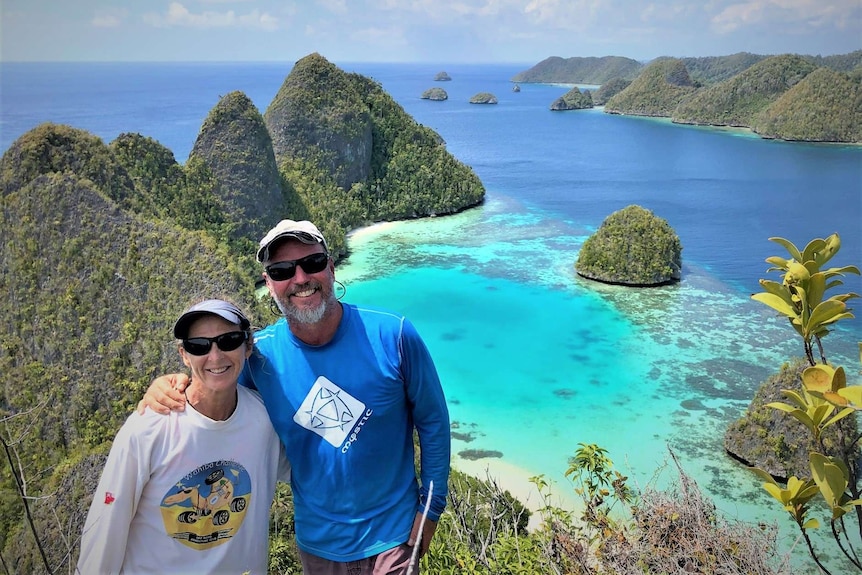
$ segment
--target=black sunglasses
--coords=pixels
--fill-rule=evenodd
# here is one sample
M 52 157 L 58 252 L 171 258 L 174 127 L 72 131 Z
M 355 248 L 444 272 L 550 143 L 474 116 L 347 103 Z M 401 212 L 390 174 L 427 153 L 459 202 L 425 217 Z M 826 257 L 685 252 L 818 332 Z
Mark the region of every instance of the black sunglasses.
M 247 333 L 243 331 L 232 331 L 212 338 L 200 337 L 185 339 L 182 342 L 183 348 L 189 353 L 196 356 L 203 356 L 210 352 L 212 344 L 215 343 L 220 350 L 227 352 L 235 350 L 241 346 L 247 339 Z
M 312 274 L 320 272 L 326 268 L 329 258 L 326 253 L 315 253 L 296 260 L 287 260 L 275 263 L 266 267 L 265 270 L 269 278 L 275 281 L 285 281 L 293 278 L 296 272 L 296 267 L 299 265 L 306 274 Z

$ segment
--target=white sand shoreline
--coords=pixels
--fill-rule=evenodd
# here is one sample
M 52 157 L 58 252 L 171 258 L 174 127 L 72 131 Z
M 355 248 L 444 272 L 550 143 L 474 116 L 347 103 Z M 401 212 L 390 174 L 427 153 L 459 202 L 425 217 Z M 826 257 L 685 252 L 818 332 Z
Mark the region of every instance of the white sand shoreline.
M 454 455 L 451 465 L 454 469 L 482 480 L 493 480 L 502 490 L 507 491 L 533 513 L 528 528 L 535 529 L 541 521 L 538 511 L 546 505 L 536 485 L 529 480 L 536 475 L 523 468 L 513 465 L 498 458 L 483 458 L 479 460 L 467 460 Z M 578 508 L 576 496 L 570 484 L 562 484 L 545 477 L 545 481 L 550 482 L 550 497 L 547 503 L 555 507 L 574 512 Z

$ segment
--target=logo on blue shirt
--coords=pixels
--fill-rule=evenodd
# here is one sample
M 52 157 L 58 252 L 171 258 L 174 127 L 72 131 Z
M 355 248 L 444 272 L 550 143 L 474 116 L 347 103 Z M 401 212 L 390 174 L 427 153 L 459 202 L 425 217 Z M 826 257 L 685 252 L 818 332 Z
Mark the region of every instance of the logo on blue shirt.
M 349 394 L 325 377 L 320 375 L 311 388 L 300 407 L 294 415 L 293 420 L 301 426 L 318 434 L 329 443 L 335 447 L 341 446 L 354 424 L 365 413 L 365 404 Z

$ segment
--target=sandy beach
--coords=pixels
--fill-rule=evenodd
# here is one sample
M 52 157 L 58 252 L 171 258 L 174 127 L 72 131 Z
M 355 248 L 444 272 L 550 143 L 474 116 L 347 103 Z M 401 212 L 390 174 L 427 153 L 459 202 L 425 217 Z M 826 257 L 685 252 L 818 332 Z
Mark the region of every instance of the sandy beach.
M 496 458 L 485 458 L 478 460 L 465 460 L 453 454 L 452 465 L 454 469 L 483 480 L 493 480 L 502 490 L 507 491 L 527 507 L 533 514 L 530 519 L 529 529 L 535 529 L 542 520 L 537 511 L 545 505 L 536 485 L 530 482 L 530 478 L 534 475 L 522 468 L 513 465 Z M 549 504 L 567 510 L 574 511 L 578 506 L 576 497 L 570 484 L 552 483 L 551 487 Z

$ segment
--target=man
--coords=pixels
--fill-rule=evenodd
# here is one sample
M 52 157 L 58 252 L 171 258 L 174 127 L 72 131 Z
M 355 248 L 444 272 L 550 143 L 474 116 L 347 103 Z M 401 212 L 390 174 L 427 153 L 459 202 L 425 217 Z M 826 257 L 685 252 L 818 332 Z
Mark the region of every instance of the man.
M 419 545 L 420 556 L 427 551 L 439 517 L 445 507 L 450 457 L 449 416 L 439 378 L 429 352 L 411 322 L 399 314 L 339 302 L 334 293 L 335 271 L 324 237 L 312 222 L 283 220 L 262 238 L 256 259 L 263 264 L 265 284 L 284 317 L 255 335 L 256 348 L 239 382 L 258 390 L 291 462 L 296 538 L 306 575 L 406 574 L 414 545 Z M 157 379 L 146 394 L 145 403 L 160 412 L 182 406 L 185 376 L 178 374 Z M 421 485 L 417 485 L 414 466 L 413 427 L 419 436 Z M 422 514 L 431 491 L 428 515 L 423 527 Z

